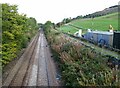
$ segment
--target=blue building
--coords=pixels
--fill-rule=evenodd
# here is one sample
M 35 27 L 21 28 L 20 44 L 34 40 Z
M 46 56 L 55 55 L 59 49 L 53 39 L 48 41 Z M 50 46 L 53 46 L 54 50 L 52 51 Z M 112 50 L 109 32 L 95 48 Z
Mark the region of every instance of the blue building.
M 87 32 L 85 35 L 84 33 L 84 38 L 89 41 L 91 41 L 98 44 L 105 45 L 109 47 L 109 46 L 113 46 L 113 32 L 109 32 L 99 31 L 91 31 Z

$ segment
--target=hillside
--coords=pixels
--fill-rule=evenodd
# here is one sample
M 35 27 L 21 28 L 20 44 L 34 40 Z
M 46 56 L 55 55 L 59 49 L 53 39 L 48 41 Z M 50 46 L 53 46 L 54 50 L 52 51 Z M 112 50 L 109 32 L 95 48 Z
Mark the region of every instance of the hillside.
M 72 26 L 71 27 L 68 23 L 68 25 L 64 25 L 59 28 L 58 29 L 63 32 L 68 33 L 68 32 L 72 34 L 74 34 L 77 30 L 78 32 L 78 29 Z
M 114 30 L 118 30 L 118 13 L 113 13 L 111 14 L 110 14 L 98 17 L 92 18 L 87 18 L 79 19 L 71 21 L 68 25 L 64 25 L 59 28 L 61 30 L 65 32 L 69 32 L 70 30 L 70 33 L 73 33 L 76 28 L 80 28 L 81 29 L 84 31 L 86 31 L 88 29 L 97 30 L 108 31 L 109 29 L 109 25 L 112 25 L 114 29 Z M 71 26 L 73 27 L 70 27 Z
M 83 17 L 86 18 L 94 17 L 103 16 L 109 14 L 118 12 L 118 5 L 115 5 L 108 8 L 103 9 L 105 10 L 95 12 L 91 14 L 89 14 Z

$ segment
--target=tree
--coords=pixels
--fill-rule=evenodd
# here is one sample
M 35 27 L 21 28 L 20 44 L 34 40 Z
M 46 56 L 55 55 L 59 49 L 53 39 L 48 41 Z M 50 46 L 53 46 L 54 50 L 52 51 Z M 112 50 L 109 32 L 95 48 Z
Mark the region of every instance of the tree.
M 43 24 L 42 23 L 38 23 L 38 27 L 41 28 L 43 27 Z
M 27 18 L 26 15 L 22 14 L 19 14 L 17 10 L 17 5 L 2 4 L 2 58 L 1 62 L 3 63 L 3 66 L 10 62 L 12 59 L 16 58 L 18 53 L 19 53 L 21 49 L 26 47 L 28 42 L 31 38 L 32 36 L 36 34 L 37 30 L 36 31 L 37 26 L 37 22 L 36 22 L 35 18 Z

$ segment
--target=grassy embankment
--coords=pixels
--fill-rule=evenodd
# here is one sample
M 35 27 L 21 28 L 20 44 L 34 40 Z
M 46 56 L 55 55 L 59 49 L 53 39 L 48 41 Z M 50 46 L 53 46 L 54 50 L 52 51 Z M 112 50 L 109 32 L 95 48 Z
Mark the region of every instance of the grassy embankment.
M 73 41 L 70 37 L 68 37 L 54 29 L 50 27 L 46 28 L 45 33 L 45 34 L 53 52 L 54 59 L 57 60 L 60 67 L 62 76 L 62 80 L 64 80 L 66 86 L 73 86 L 71 87 L 80 86 L 109 86 L 113 85 L 114 86 L 118 86 L 120 81 L 120 70 L 115 69 L 117 68 L 112 69 L 107 66 L 106 61 L 107 63 L 107 58 L 96 52 L 96 51 L 86 47 L 78 43 L 80 42 L 76 40 Z
M 112 25 L 114 29 L 114 30 L 118 30 L 118 13 L 111 13 L 113 14 L 109 14 L 104 16 L 93 18 L 80 19 L 74 20 L 68 24 L 70 24 L 73 25 L 77 27 L 78 27 L 84 31 L 82 32 L 86 32 L 88 30 L 86 29 L 98 30 L 103 31 L 107 31 L 109 29 L 109 25 Z M 69 31 L 72 35 L 73 34 L 78 30 L 76 28 L 69 25 L 64 25 L 59 28 L 59 29 L 64 32 L 68 33 Z

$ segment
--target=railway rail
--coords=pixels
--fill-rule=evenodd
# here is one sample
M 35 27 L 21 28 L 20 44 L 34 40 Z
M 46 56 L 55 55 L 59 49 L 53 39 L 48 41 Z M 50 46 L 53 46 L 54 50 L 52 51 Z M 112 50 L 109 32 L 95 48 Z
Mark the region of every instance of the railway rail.
M 8 75 L 4 81 L 3 79 L 3 87 L 10 86 L 60 86 L 60 80 L 59 80 L 56 78 L 58 74 L 55 64 L 52 58 L 50 57 L 52 56 L 48 45 L 42 29 L 36 34 L 36 35 L 31 42 L 25 51 L 16 64 L 13 68 Z

